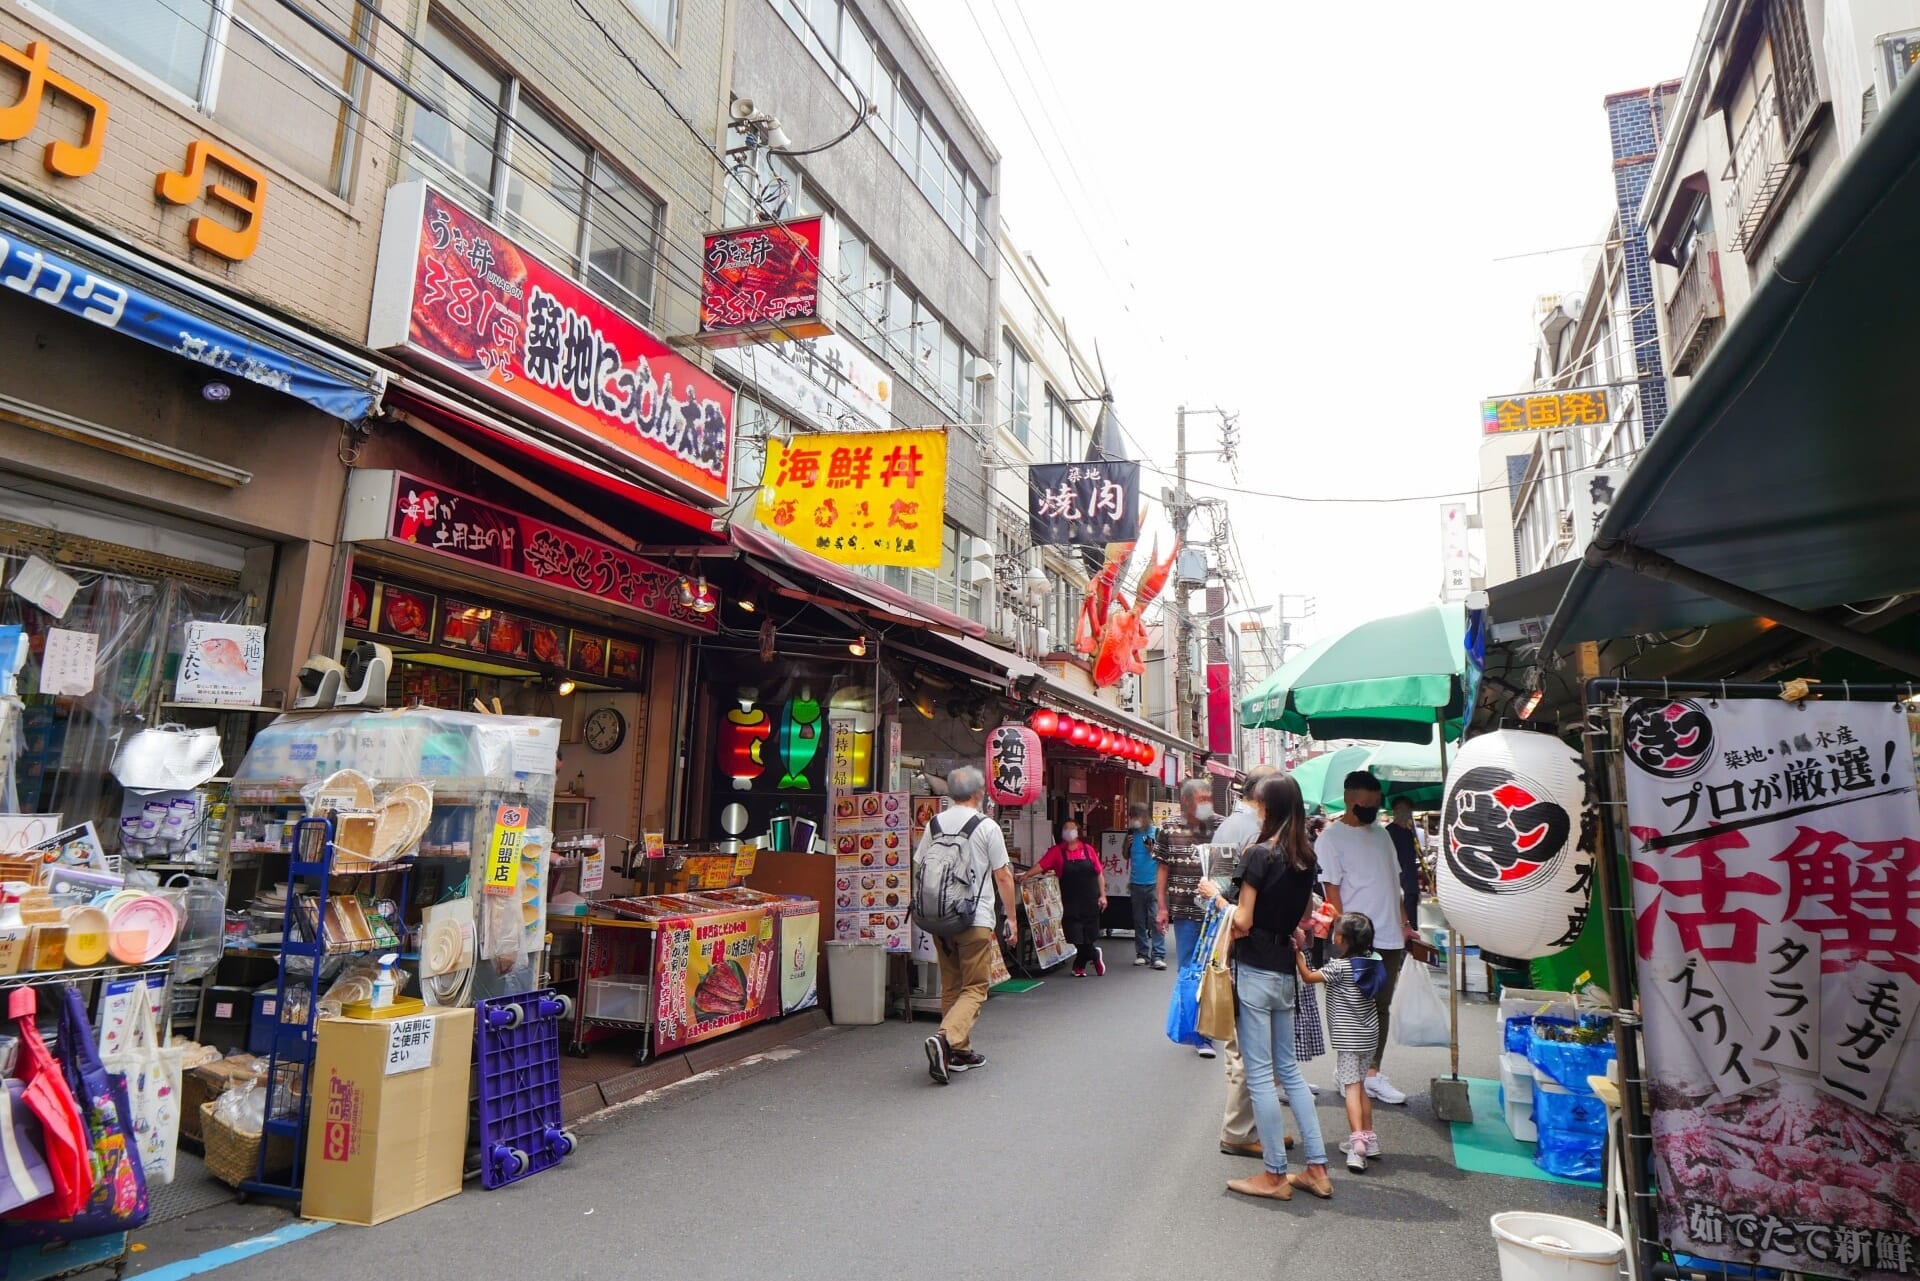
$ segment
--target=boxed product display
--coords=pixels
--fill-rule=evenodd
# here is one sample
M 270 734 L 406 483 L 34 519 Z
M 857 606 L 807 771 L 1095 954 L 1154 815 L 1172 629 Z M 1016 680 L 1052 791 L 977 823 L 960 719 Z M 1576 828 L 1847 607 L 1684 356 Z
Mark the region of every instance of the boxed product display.
M 329 1019 L 321 1021 L 313 1077 L 315 1096 L 309 1121 L 302 1214 L 307 1218 L 372 1226 L 460 1192 L 465 1158 L 475 1014 L 471 1008 L 440 1008 L 406 1019 L 368 1021 Z

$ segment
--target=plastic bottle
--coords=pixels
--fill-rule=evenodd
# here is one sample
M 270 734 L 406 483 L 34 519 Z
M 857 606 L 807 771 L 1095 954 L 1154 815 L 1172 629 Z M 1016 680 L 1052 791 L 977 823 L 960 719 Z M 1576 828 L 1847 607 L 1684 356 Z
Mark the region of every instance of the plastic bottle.
M 396 978 L 393 968 L 398 959 L 398 954 L 389 953 L 379 956 L 378 961 L 380 968 L 373 982 L 370 1003 L 370 1008 L 378 1010 L 390 1007 L 394 1001 L 396 989 Z

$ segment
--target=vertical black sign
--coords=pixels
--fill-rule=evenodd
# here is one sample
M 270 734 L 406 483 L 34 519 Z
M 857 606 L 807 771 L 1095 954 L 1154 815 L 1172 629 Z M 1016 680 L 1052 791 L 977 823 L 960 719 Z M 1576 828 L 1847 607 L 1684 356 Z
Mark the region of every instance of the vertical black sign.
M 1139 462 L 1124 461 L 1087 461 L 1071 463 L 1036 465 L 1029 468 L 1029 512 L 1032 541 L 1037 545 L 1100 545 L 1137 539 L 1140 519 Z

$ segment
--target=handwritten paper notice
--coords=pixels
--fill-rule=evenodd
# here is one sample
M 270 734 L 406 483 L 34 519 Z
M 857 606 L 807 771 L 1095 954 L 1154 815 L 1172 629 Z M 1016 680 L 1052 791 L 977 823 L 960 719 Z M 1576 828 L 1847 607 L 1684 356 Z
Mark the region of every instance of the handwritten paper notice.
M 42 696 L 82 696 L 93 691 L 95 680 L 95 669 L 98 647 L 98 636 L 93 633 L 51 627 L 46 633 L 39 686 Z

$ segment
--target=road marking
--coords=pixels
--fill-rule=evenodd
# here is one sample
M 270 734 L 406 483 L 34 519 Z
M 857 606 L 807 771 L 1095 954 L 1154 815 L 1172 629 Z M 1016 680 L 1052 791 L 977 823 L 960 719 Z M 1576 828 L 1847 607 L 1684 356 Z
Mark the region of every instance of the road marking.
M 169 1264 L 150 1272 L 138 1274 L 145 1281 L 183 1281 L 304 1239 L 334 1226 L 329 1222 L 297 1223 L 276 1231 L 212 1250 L 198 1256 Z

